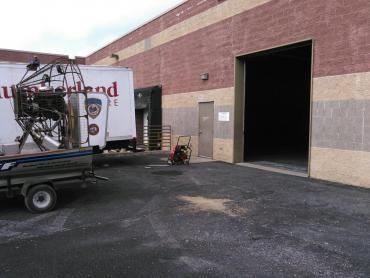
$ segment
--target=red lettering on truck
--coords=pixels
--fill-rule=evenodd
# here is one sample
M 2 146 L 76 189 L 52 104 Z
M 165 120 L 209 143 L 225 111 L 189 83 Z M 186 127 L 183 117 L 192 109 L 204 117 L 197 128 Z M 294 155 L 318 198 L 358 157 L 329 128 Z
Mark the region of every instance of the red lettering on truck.
M 67 88 L 62 87 L 64 86 L 59 86 L 57 89 L 65 91 L 66 93 L 70 93 L 74 91 L 82 91 L 84 88 L 87 93 L 92 92 L 98 92 L 107 94 L 109 98 L 115 98 L 119 96 L 118 87 L 118 83 L 117 81 L 111 82 L 112 86 L 107 87 L 105 86 L 98 86 L 94 88 L 90 86 L 83 87 L 81 82 L 79 80 L 77 83 L 76 81 L 76 86 L 70 86 Z M 9 99 L 13 98 L 16 89 L 15 85 L 11 85 L 13 86 L 1 86 L 0 95 L 0 99 Z M 30 91 L 36 93 L 39 91 L 38 87 L 34 86 L 28 87 L 24 88 L 26 91 Z
M 9 99 L 13 97 L 12 93 L 11 95 L 9 95 L 9 91 L 8 87 L 4 86 L 2 87 L 3 91 L 3 95 L 5 99 Z M 0 93 L 0 98 L 2 98 L 1 94 Z
M 109 87 L 107 91 L 108 96 L 113 98 L 114 97 L 118 97 L 117 84 L 117 82 L 113 82 L 113 86 Z

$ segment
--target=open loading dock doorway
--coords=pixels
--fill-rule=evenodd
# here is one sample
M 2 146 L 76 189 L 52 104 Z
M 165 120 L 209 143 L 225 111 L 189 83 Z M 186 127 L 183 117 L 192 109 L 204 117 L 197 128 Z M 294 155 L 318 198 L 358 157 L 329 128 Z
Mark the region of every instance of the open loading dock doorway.
M 310 41 L 245 56 L 245 103 L 244 134 L 244 161 L 301 172 L 308 172 L 310 121 L 310 110 L 312 45 Z

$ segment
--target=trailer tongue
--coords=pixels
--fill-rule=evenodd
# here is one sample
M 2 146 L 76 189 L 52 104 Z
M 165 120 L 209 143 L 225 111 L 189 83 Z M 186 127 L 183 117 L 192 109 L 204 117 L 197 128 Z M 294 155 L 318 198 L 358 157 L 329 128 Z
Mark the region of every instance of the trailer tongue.
M 57 201 L 56 189 L 72 181 L 84 183 L 92 179 L 105 179 L 95 176 L 92 163 L 92 148 L 90 141 L 97 145 L 105 146 L 108 110 L 108 100 L 105 94 L 89 93 L 89 98 L 85 90 L 66 93 L 65 88 L 73 86 L 77 89 L 76 82 L 84 83 L 82 75 L 77 64 L 72 60 L 61 58 L 49 64 L 40 68 L 38 64 L 31 64 L 27 67 L 27 71 L 13 92 L 14 98 L 14 110 L 15 120 L 21 128 L 23 133 L 16 138 L 16 143 L 11 145 L 0 145 L 0 191 L 5 191 L 9 197 L 19 194 L 24 195 L 27 208 L 32 212 L 45 212 L 53 209 Z M 89 124 L 89 113 L 99 114 L 100 120 Z M 31 138 L 34 146 L 27 144 Z M 37 93 L 33 88 L 38 87 Z

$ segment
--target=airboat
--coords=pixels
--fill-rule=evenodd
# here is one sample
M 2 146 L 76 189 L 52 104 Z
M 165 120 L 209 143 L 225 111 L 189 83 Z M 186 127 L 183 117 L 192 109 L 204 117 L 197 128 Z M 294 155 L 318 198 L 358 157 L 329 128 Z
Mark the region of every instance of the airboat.
M 19 126 L 21 131 L 14 143 L 0 145 L 0 192 L 5 192 L 9 198 L 21 193 L 24 197 L 26 207 L 33 213 L 38 213 L 50 211 L 55 207 L 57 200 L 57 189 L 69 182 L 77 182 L 81 184 L 98 179 L 106 179 L 95 175 L 92 162 L 93 148 L 90 144 L 90 136 L 97 136 L 97 124 L 89 124 L 89 111 L 96 112 L 101 110 L 104 105 L 108 105 L 107 101 L 100 101 L 98 108 L 95 100 L 91 106 L 84 84 L 83 77 L 79 68 L 75 61 L 67 58 L 59 58 L 48 64 L 41 67 L 38 62 L 28 65 L 25 74 L 13 90 L 15 124 Z

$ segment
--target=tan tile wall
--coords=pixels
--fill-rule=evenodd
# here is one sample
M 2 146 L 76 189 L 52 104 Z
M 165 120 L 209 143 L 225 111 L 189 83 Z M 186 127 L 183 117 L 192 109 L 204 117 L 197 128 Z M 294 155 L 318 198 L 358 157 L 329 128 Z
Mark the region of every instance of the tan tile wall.
M 233 154 L 234 140 L 230 139 L 226 139 L 214 138 L 213 152 L 214 156 L 213 158 L 216 160 L 224 161 L 229 163 L 233 163 Z
M 230 163 L 233 163 L 233 140 L 231 139 L 224 139 L 214 138 L 213 143 L 213 159 Z M 192 148 L 193 152 L 191 153 L 195 156 L 198 156 L 199 152 L 198 151 L 198 141 L 199 137 L 197 136 L 192 136 Z M 172 143 L 173 147 L 176 145 L 177 139 L 179 135 L 173 135 L 172 138 Z
M 362 72 L 342 75 L 314 78 L 313 83 L 312 135 L 311 159 L 310 164 L 310 177 L 364 187 L 370 187 L 370 171 L 367 169 L 370 164 L 370 156 L 368 139 L 370 134 L 370 104 L 370 72 Z
M 369 169 L 370 161 L 370 152 L 354 151 L 334 149 L 330 149 L 313 147 L 311 150 L 311 171 L 310 176 L 314 178 L 358 186 L 370 188 L 370 173 Z
M 322 101 L 345 100 L 357 100 L 370 99 L 370 72 L 364 72 L 362 73 L 358 73 L 324 77 L 314 78 L 313 83 L 313 101 Z
M 192 155 L 193 155 L 197 156 L 198 154 L 198 136 L 192 136 L 191 141 L 192 151 Z M 178 137 L 182 135 L 173 134 L 172 137 L 172 148 L 176 145 Z
M 216 106 L 234 105 L 234 86 L 229 88 L 225 88 L 210 90 L 196 92 L 182 93 L 181 94 L 165 95 L 162 98 L 162 108 L 178 108 L 193 107 L 197 107 L 199 102 L 203 102 L 214 101 Z
M 218 108 L 228 106 L 234 107 L 234 88 L 225 88 L 219 89 L 185 93 L 172 95 L 164 95 L 162 98 L 162 105 L 164 113 L 167 109 L 197 108 L 193 111 L 196 111 L 200 102 L 206 102 L 213 101 L 215 106 L 215 112 L 217 112 Z M 233 162 L 233 139 L 228 139 L 214 138 L 213 155 L 215 160 L 219 160 L 227 162 Z M 192 136 L 193 155 L 198 155 L 198 136 Z M 172 137 L 172 144 L 175 145 L 177 141 L 177 137 L 180 135 L 187 135 L 185 134 L 174 134 Z M 189 123 L 198 130 L 198 121 Z M 233 117 L 228 124 L 233 126 Z M 215 122 L 218 120 L 215 114 Z M 214 128 L 217 128 L 216 123 Z

